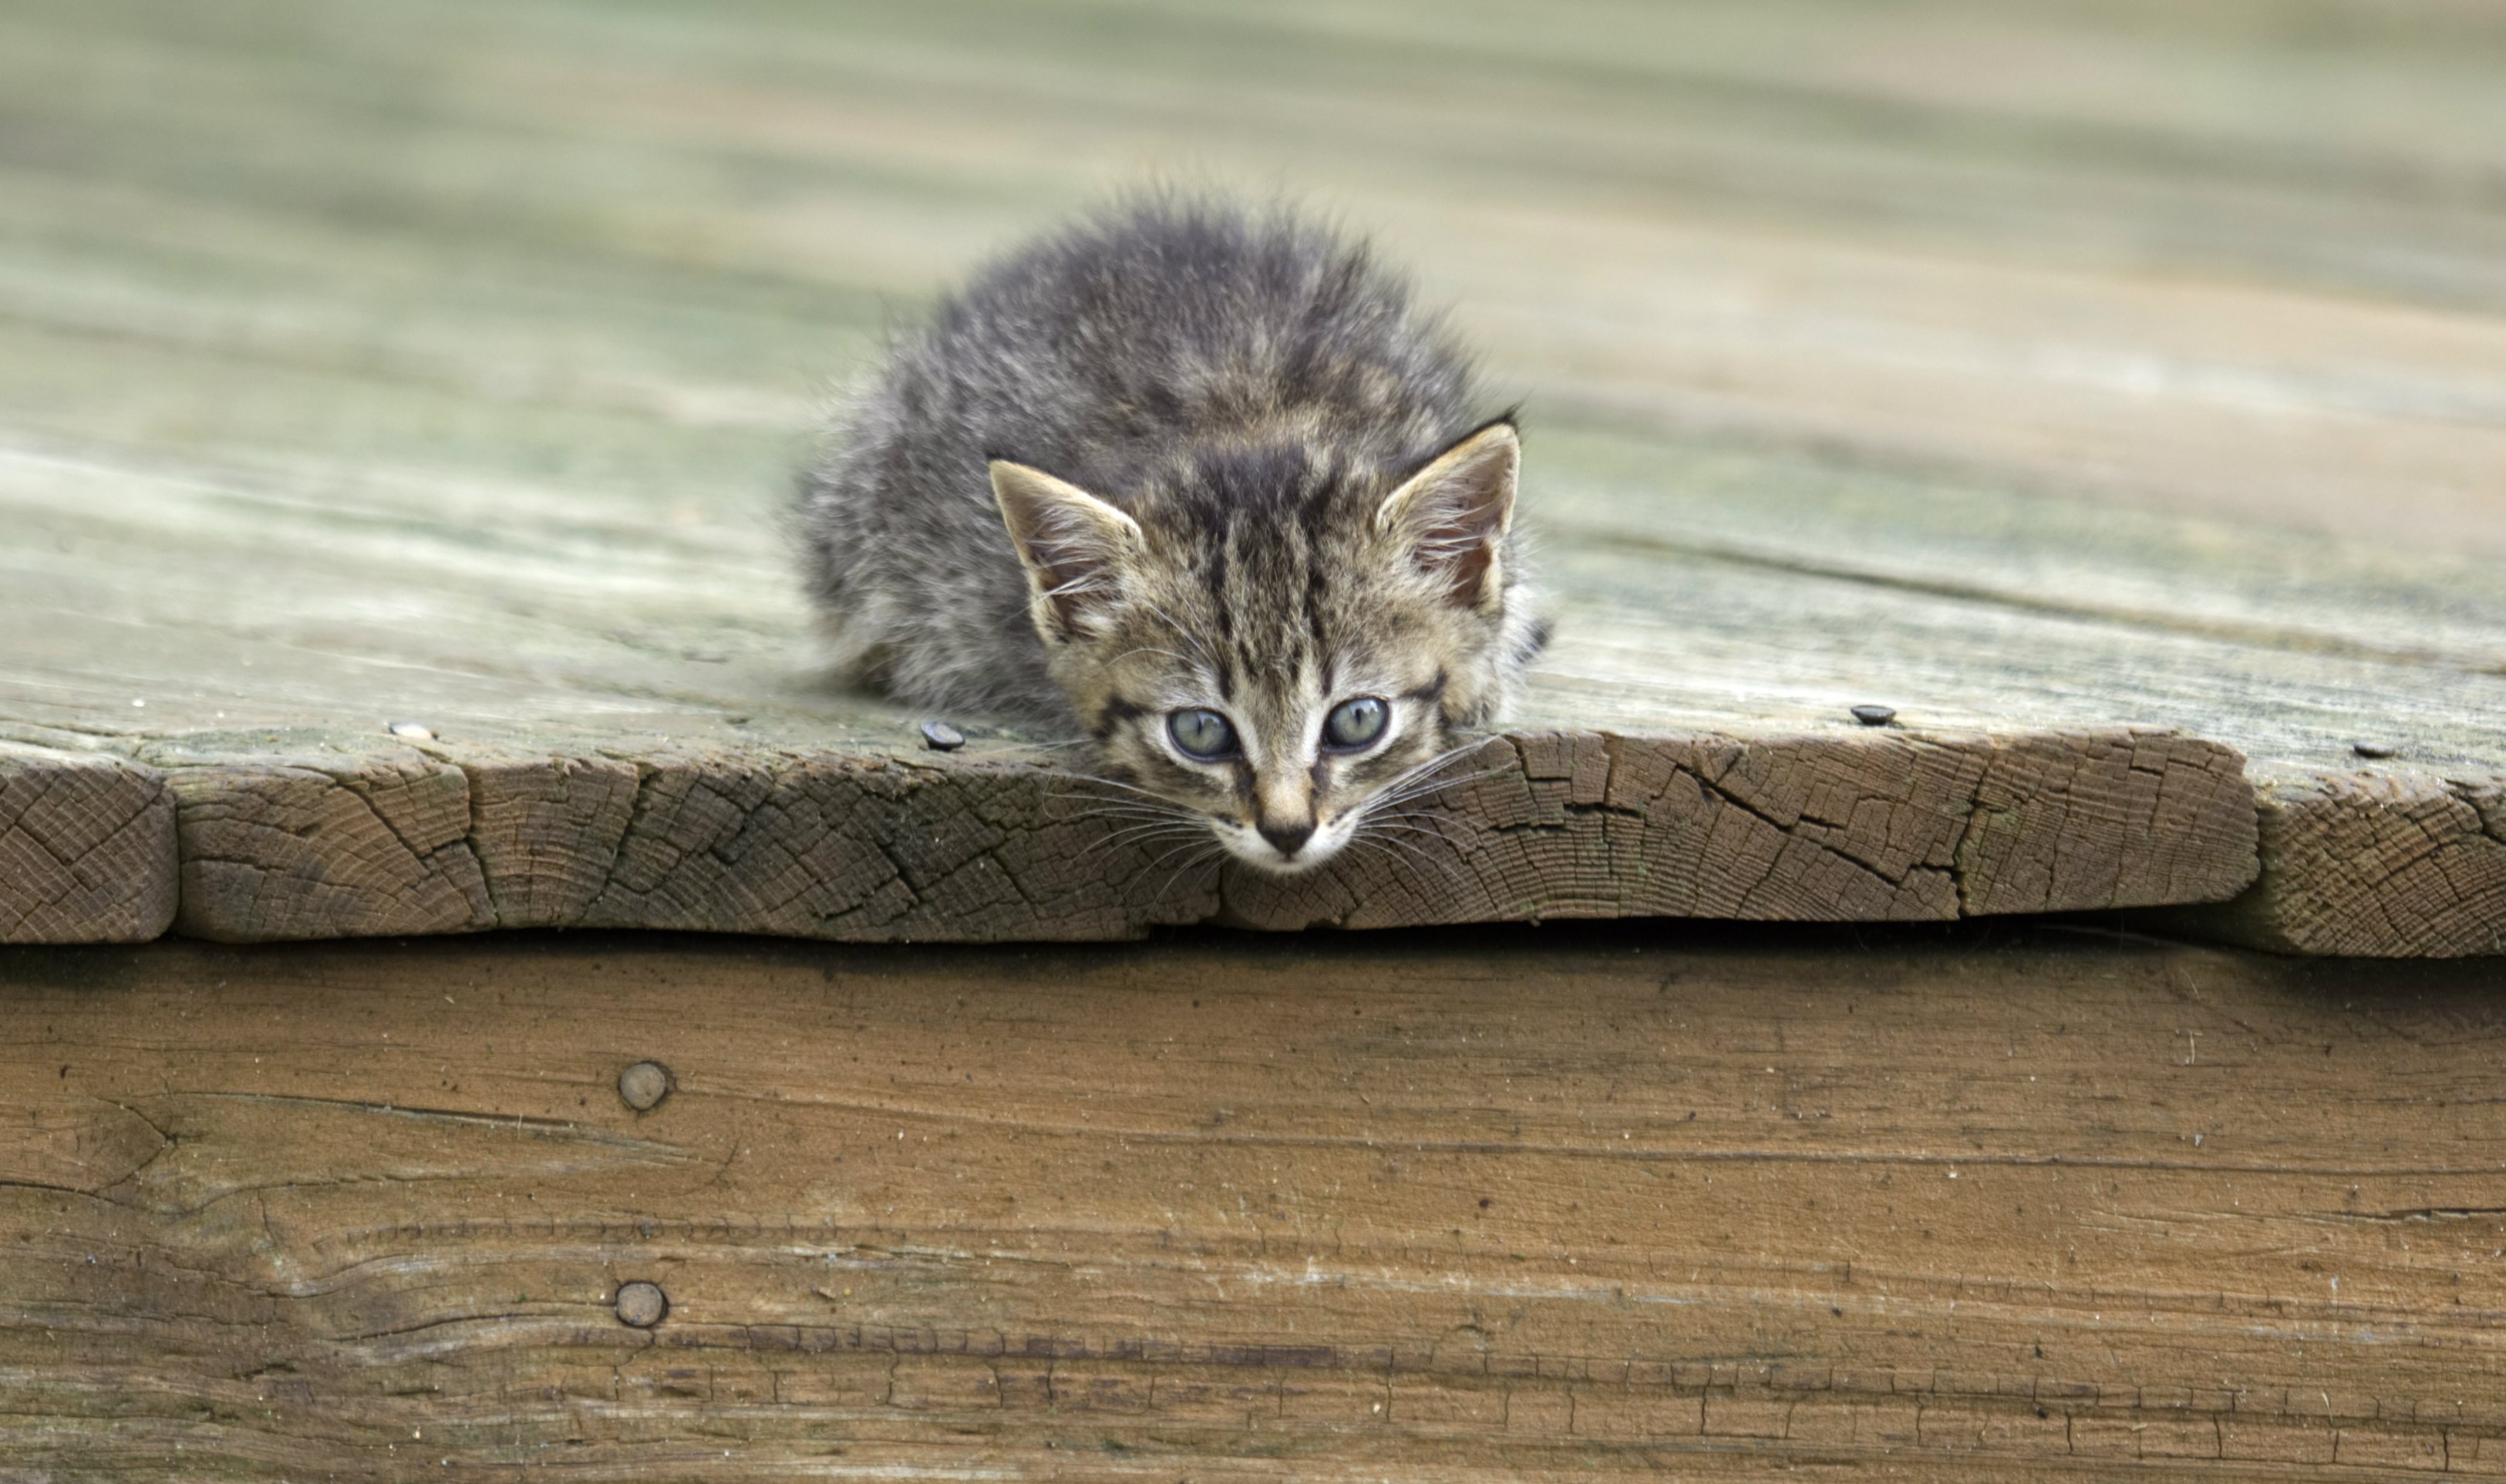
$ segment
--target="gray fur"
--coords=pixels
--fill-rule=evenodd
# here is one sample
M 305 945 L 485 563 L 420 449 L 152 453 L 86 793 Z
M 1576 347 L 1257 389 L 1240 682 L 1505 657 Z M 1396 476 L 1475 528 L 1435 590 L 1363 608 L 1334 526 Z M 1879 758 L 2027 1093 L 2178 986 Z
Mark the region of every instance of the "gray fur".
M 1244 830 L 1286 804 L 1271 774 L 1308 758 L 1307 817 L 1348 811 L 1446 742 L 1449 729 L 1491 720 L 1542 640 L 1509 524 L 1464 530 L 1462 544 L 1485 544 L 1467 572 L 1451 563 L 1452 531 L 1388 533 L 1385 497 L 1492 421 L 1475 399 L 1469 365 L 1438 324 L 1412 311 L 1409 289 L 1356 245 L 1285 212 L 1251 213 L 1216 202 L 1160 198 L 1126 204 L 996 260 L 899 343 L 874 384 L 841 417 L 822 459 L 803 476 L 799 515 L 810 587 L 849 676 L 936 713 L 1012 717 L 1092 735 L 1111 773 Z M 1044 473 L 1130 516 L 1146 547 L 1100 579 L 1128 596 L 1082 640 L 1056 624 L 1035 550 L 1012 540 L 987 466 L 996 459 Z M 1362 763 L 1311 759 L 1307 713 L 1362 675 L 1423 699 L 1397 747 Z M 1249 754 L 1236 787 L 1159 752 L 1163 709 L 1199 696 L 1239 716 Z M 1503 519 L 1510 519 L 1515 443 L 1503 430 Z

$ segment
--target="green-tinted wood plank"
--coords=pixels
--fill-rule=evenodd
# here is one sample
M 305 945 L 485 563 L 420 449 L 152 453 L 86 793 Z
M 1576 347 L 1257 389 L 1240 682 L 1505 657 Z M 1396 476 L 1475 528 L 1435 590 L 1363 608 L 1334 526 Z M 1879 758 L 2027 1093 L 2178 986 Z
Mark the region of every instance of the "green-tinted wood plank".
M 374 737 L 381 721 L 417 716 L 479 748 L 882 748 L 911 719 L 818 687 L 770 516 L 818 399 L 933 287 L 996 243 L 1116 183 L 1159 174 L 1289 186 L 1382 233 L 1459 312 L 1533 417 L 1533 519 L 1563 600 L 1561 644 L 1525 721 L 1571 727 L 1874 745 L 1838 720 L 1844 704 L 1880 698 L 1942 737 L 2164 726 L 2227 741 L 2258 759 L 2271 832 L 2281 795 L 2388 823 L 2456 815 L 2506 764 L 2495 718 L 2506 637 L 2495 469 L 2506 463 L 2500 55 L 2487 10 L 2147 11 L 1576 8 L 1532 35 L 1491 9 L 1113 6 L 330 8 L 267 3 L 201 15 L 147 5 L 18 7 L 0 33 L 0 503 L 10 520 L 0 728 L 35 740 L 201 754 Z M 2476 872 L 2434 938 L 2387 932 L 2385 950 L 2494 938 Z M 2393 745 L 2399 757 L 2361 775 L 2349 742 Z M 1522 900 L 1602 901 L 1568 881 Z

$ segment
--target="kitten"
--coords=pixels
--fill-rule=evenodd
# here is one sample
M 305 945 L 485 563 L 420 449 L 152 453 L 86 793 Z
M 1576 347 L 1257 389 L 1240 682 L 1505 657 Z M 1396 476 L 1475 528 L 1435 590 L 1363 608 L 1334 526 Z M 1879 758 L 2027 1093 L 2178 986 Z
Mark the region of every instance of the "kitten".
M 1545 639 L 1512 531 L 1520 445 L 1512 420 L 1475 408 L 1469 367 L 1440 326 L 1412 312 L 1408 288 L 1356 246 L 1290 214 L 1162 198 L 1128 204 L 998 259 L 900 345 L 802 480 L 799 523 L 812 587 L 849 677 L 934 711 L 1004 714 L 1086 733 L 1110 778 L 1210 830 L 1239 860 L 1279 874 L 1308 869 L 1338 853 L 1368 815 L 1446 758 L 1458 729 L 1493 721 Z

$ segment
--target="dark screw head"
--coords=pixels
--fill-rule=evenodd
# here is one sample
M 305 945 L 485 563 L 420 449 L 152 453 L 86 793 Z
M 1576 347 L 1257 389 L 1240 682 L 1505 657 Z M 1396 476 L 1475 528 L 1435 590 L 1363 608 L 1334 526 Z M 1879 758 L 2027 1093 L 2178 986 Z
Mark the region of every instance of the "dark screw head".
M 674 1078 L 668 1070 L 658 1062 L 638 1061 L 623 1070 L 618 1080 L 619 1095 L 627 1106 L 640 1113 L 652 1110 L 668 1097 L 674 1086 Z
M 1888 724 L 1895 719 L 1896 713 L 1893 708 L 1875 704 L 1861 704 L 1850 707 L 1850 714 L 1861 724 L 1868 726 L 1877 726 Z
M 2351 750 L 2355 756 L 2365 759 L 2374 760 L 2392 758 L 2396 750 L 2392 745 L 2374 741 L 2359 740 L 2351 743 Z
M 940 722 L 925 722 L 920 724 L 920 731 L 927 747 L 932 750 L 943 752 L 954 751 L 964 744 L 965 739 L 962 733 L 949 724 Z
M 669 1304 L 663 1289 L 651 1282 L 636 1281 L 622 1285 L 617 1290 L 614 1301 L 616 1315 L 623 1324 L 633 1327 L 649 1329 L 659 1325 L 667 1315 Z

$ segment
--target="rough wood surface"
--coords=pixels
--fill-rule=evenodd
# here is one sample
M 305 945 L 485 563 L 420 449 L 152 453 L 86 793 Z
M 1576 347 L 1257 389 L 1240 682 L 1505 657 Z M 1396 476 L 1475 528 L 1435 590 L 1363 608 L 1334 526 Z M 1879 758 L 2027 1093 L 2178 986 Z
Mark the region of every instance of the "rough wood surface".
M 0 743 L 0 944 L 64 941 L 140 941 L 161 934 L 176 915 L 175 806 L 161 775 L 103 755 L 63 753 Z
M 2264 850 L 2318 828 L 2478 862 L 2495 843 L 2465 808 L 2506 781 L 2506 35 L 2489 10 L 2323 4 L 2320 34 L 2265 5 L 2088 12 L 2060 4 L 1664 8 L 1577 0 L 1535 36 L 1482 7 L 987 4 L 618 11 L 540 0 L 395 11 L 255 0 L 206 30 L 181 5 L 37 0 L 0 18 L 0 737 L 164 769 L 211 853 L 183 858 L 184 920 L 235 936 L 581 920 L 604 897 L 618 792 L 668 772 L 704 806 L 776 771 L 907 762 L 915 718 L 823 686 L 770 517 L 817 405 L 927 293 L 987 250 L 1114 187 L 1157 175 L 1292 188 L 1380 235 L 1458 315 L 1530 419 L 1526 517 L 1559 599 L 1560 639 L 1521 724 L 1658 747 L 1824 748 L 1884 794 L 1906 734 L 1957 753 L 1979 735 L 2062 755 L 2050 776 L 2095 778 L 2119 733 L 2162 730 L 2244 754 L 2265 800 Z M 2389 955 L 2487 950 L 2506 928 L 2497 894 L 2400 847 L 2335 856 L 2292 848 L 2210 930 Z M 2136 900 L 2137 882 L 2213 896 L 2244 878 L 2237 830 L 2134 846 L 2146 813 L 2056 792 L 2006 814 L 2040 831 L 2006 858 L 2066 865 L 1960 897 L 1967 910 Z M 1618 874 L 1627 857 L 1551 852 L 1468 880 L 1415 921 L 1525 902 L 1655 903 L 1680 892 Z M 446 739 L 421 766 L 493 808 L 391 846 L 385 815 L 422 797 L 299 799 L 381 767 L 382 726 L 404 719 Z M 1758 896 L 1806 916 L 1852 916 L 1891 894 L 1803 849 Z M 735 897 L 727 869 L 636 889 L 657 916 Z M 1070 933 L 1176 914 L 1074 904 Z M 1346 894 L 1284 914 L 1397 921 Z M 1858 732 L 1845 707 L 1894 705 L 1905 736 Z M 812 915 L 793 882 L 736 920 Z M 853 901 L 850 859 L 825 864 L 824 901 Z M 987 897 L 983 923 L 1032 921 L 1032 906 Z
M 1153 926 L 1213 920 L 1274 929 L 1628 916 L 1891 921 L 2222 900 L 2251 881 L 2255 852 L 2252 801 L 2235 752 L 2165 733 L 1739 741 L 1545 731 L 1490 740 L 1455 766 L 1455 782 L 1427 799 L 1445 817 L 1306 876 L 1282 881 L 1137 837 L 1092 807 L 1100 795 L 1049 763 L 1026 759 L 797 755 L 707 749 L 615 758 L 463 756 L 456 749 L 401 748 L 172 768 L 181 808 L 183 932 L 230 942 L 556 926 L 699 929 L 862 940 L 1077 939 L 1134 936 Z
M 2263 796 L 2259 823 L 2269 864 L 2254 891 L 2228 906 L 2184 916 L 2193 926 L 2260 947 L 2317 954 L 2390 954 L 2397 943 L 2424 957 L 2506 953 L 2506 785 L 2449 782 L 2432 785 L 2382 778 L 2322 780 L 2270 788 Z
M 2493 1093 L 2505 1027 L 2490 972 L 2467 965 L 2334 964 L 2052 933 L 1979 942 L 1969 929 L 1861 931 L 1849 955 L 1815 935 L 1551 929 L 1384 938 L 1203 936 L 1128 949 L 886 950 L 603 936 L 381 944 L 14 950 L 0 972 L 0 1477 L 497 1480 L 542 1466 L 587 1480 L 946 1477 L 1303 1479 L 1758 1476 L 1810 1467 L 1855 1479 L 2506 1477 L 2506 1110 Z M 645 1113 L 622 1100 L 621 1072 L 650 1059 L 671 1089 Z M 661 1288 L 660 1323 L 630 1328 L 614 1305 L 628 1283 Z

